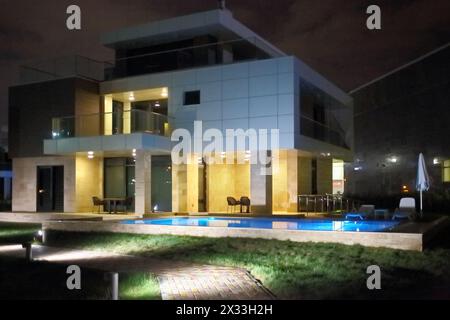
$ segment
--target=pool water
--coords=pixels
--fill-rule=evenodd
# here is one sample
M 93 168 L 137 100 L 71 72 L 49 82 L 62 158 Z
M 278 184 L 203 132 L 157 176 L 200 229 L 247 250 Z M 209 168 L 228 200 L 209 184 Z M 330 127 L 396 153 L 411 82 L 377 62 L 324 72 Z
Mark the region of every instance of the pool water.
M 128 220 L 120 222 L 123 224 L 139 224 L 156 225 L 179 226 L 219 227 L 238 228 L 276 229 L 295 230 L 328 231 L 359 232 L 378 232 L 387 231 L 393 228 L 400 223 L 396 221 L 359 221 L 337 220 L 294 219 L 284 218 L 242 218 L 238 217 L 234 218 L 212 217 L 176 217 L 172 218 L 161 218 L 137 220 Z

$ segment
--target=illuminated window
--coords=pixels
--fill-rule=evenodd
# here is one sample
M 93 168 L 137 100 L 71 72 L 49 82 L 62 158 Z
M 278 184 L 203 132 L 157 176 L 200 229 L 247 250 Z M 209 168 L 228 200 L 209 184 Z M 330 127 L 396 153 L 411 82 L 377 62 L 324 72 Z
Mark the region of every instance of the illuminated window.
M 450 160 L 446 160 L 444 161 L 443 162 L 443 182 L 450 182 Z

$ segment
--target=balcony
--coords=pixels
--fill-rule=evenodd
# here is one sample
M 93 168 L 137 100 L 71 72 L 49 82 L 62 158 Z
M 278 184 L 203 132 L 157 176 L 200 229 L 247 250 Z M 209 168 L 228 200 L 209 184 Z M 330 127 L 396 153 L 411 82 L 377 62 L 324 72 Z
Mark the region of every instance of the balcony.
M 76 55 L 72 56 L 61 57 L 39 61 L 33 61 L 25 65 L 20 66 L 20 75 L 18 84 L 22 85 L 37 82 L 49 81 L 69 77 L 81 77 L 97 81 L 104 81 L 104 69 L 111 68 L 111 64 L 104 62 L 94 60 L 86 57 Z
M 200 45 L 170 49 L 152 52 L 155 48 L 144 49 L 132 55 L 118 58 L 113 62 L 108 62 L 109 67 L 105 68 L 105 80 L 113 80 L 133 76 L 193 68 L 227 64 L 239 62 L 267 59 L 276 56 L 282 56 L 273 52 L 273 55 L 267 54 L 272 50 L 269 46 L 257 38 L 251 37 L 252 38 L 237 39 Z
M 169 137 L 171 133 L 170 124 L 170 118 L 162 114 L 139 110 L 128 110 L 130 111 L 90 114 L 76 116 L 52 118 L 52 131 L 51 133 L 52 139 L 59 139 L 81 137 L 106 136 L 140 133 L 146 133 L 160 136 Z

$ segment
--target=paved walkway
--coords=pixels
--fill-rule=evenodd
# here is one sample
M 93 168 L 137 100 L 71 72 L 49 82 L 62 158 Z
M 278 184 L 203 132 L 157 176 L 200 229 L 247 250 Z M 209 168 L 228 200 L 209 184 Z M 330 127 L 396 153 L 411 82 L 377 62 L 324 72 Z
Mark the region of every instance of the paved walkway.
M 198 264 L 176 261 L 154 259 L 150 258 L 116 254 L 107 252 L 64 249 L 37 245 L 32 247 L 34 260 L 46 261 L 63 264 L 74 264 L 84 267 L 107 271 L 123 272 L 142 271 L 147 271 L 157 276 L 160 284 L 162 299 L 167 300 L 226 300 L 231 299 L 235 300 L 246 299 L 274 299 L 273 295 L 245 269 Z M 5 245 L 0 247 L 0 255 L 5 255 L 19 257 L 25 257 L 25 251 L 21 245 Z

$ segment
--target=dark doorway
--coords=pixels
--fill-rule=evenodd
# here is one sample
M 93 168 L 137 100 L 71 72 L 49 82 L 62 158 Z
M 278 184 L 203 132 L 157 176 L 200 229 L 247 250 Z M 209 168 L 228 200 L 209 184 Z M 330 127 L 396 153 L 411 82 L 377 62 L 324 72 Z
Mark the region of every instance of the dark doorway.
M 151 161 L 151 192 L 152 210 L 156 212 L 172 212 L 172 164 L 170 156 L 152 156 Z
M 207 212 L 207 167 L 206 163 L 203 158 L 201 163 L 199 163 L 198 170 L 198 211 L 201 212 Z
M 64 212 L 64 166 L 39 166 L 37 169 L 37 212 Z
M 123 132 L 123 114 L 124 106 L 123 102 L 113 100 L 113 109 L 112 120 L 113 134 L 122 134 Z
M 317 177 L 318 172 L 317 171 L 317 159 L 312 159 L 311 166 L 311 180 L 311 194 L 315 195 L 318 194 Z

